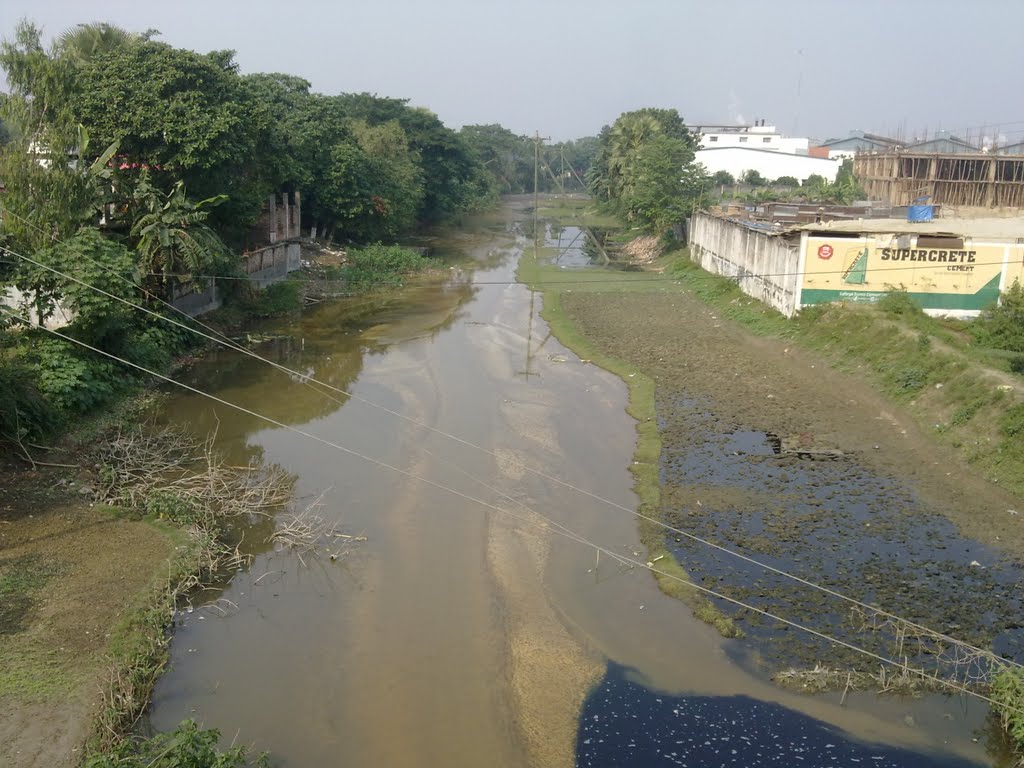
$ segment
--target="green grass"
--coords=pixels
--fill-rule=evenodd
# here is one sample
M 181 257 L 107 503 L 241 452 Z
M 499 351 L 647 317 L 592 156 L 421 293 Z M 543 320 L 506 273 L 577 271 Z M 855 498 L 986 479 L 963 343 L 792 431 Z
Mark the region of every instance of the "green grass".
M 21 557 L 0 559 L 0 635 L 14 634 L 23 630 L 25 619 L 36 603 L 36 595 L 46 584 L 49 580 L 60 572 L 60 564 L 39 555 L 26 555 Z
M 1012 668 L 1008 667 L 995 674 L 992 685 L 992 697 L 996 703 L 995 706 L 1003 726 L 1010 738 L 1014 749 L 1024 765 L 1024 715 L 1019 711 L 1024 699 L 1024 672 L 1019 668 Z
M 596 205 L 590 198 L 582 197 L 564 197 L 548 194 L 541 198 L 537 209 L 539 217 L 559 224 L 614 229 L 622 227 L 622 222 L 614 215 L 601 212 Z
M 733 280 L 708 273 L 689 260 L 685 249 L 665 258 L 673 259 L 668 271 L 681 285 L 730 319 L 757 335 L 787 339 L 823 355 L 837 369 L 868 377 L 890 399 L 907 407 L 923 426 L 959 450 L 966 460 L 987 478 L 1014 494 L 1024 496 L 1024 445 L 1021 406 L 993 378 L 1009 368 L 1005 355 L 973 345 L 962 321 L 928 317 L 899 290 L 874 306 L 821 305 L 804 309 L 793 321 L 742 293 Z

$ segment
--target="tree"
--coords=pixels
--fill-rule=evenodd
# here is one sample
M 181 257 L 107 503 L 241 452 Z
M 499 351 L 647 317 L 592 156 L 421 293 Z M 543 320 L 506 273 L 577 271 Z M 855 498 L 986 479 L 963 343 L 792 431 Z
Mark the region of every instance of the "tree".
M 103 22 L 79 24 L 64 31 L 58 39 L 55 46 L 56 53 L 71 60 L 77 64 L 85 63 L 101 55 L 112 52 L 120 47 L 148 40 L 159 32 L 153 29 L 141 34 L 130 32 L 120 27 Z
M 100 142 L 119 142 L 122 164 L 146 166 L 156 171 L 150 181 L 168 192 L 179 179 L 199 197 L 228 196 L 228 202 L 219 208 L 212 222 L 223 232 L 237 238 L 255 221 L 275 183 L 263 161 L 267 154 L 262 143 L 273 115 L 243 85 L 230 51 L 200 54 L 152 41 L 140 41 L 95 56 L 78 67 L 80 81 L 73 107 L 83 123 Z
M 687 130 L 683 121 L 676 110 L 646 108 L 621 114 L 612 126 L 604 128 L 599 136 L 599 147 L 588 174 L 588 187 L 594 197 L 615 207 L 623 197 L 627 197 L 633 192 L 626 187 L 632 182 L 629 169 L 641 147 L 658 136 L 664 136 L 679 141 L 692 152 L 696 149 L 696 138 Z
M 702 186 L 708 181 L 701 167 L 693 163 L 694 151 L 685 141 L 665 135 L 659 135 L 644 143 L 636 152 L 626 173 L 627 177 L 621 206 L 628 220 L 636 221 L 660 233 L 669 229 L 692 213 L 698 202 Z
M 344 94 L 335 98 L 351 118 L 365 120 L 370 126 L 396 119 L 405 132 L 411 149 L 419 155 L 424 181 L 424 193 L 418 214 L 419 221 L 430 222 L 440 221 L 467 210 L 473 210 L 491 203 L 493 186 L 480 161 L 465 140 L 457 133 L 444 125 L 433 112 L 426 109 L 409 107 L 406 100 L 383 98 L 363 93 L 359 94 Z
M 759 187 L 767 185 L 767 180 L 756 170 L 751 169 L 744 172 L 742 179 L 743 183 L 751 187 Z
M 0 152 L 0 177 L 5 183 L 4 205 L 13 215 L 5 217 L 4 227 L 15 247 L 30 251 L 43 246 L 53 237 L 68 237 L 87 221 L 92 212 L 94 191 L 81 169 L 89 164 L 85 136 L 70 106 L 77 88 L 76 71 L 70 63 L 51 57 L 42 47 L 40 29 L 26 22 L 17 25 L 13 39 L 0 43 L 0 63 L 7 76 L 9 93 L 3 100 L 2 116 L 11 136 Z
M 725 186 L 734 186 L 736 182 L 735 178 L 729 171 L 721 170 L 716 172 L 711 176 L 710 181 L 714 186 L 724 187 Z
M 827 180 L 822 176 L 818 174 L 812 174 L 803 180 L 802 187 L 808 190 L 814 191 L 815 190 L 820 190 L 827 186 L 828 184 Z
M 533 141 L 527 137 L 517 135 L 500 125 L 472 125 L 463 127 L 460 132 L 460 136 L 475 153 L 479 161 L 493 179 L 497 192 L 501 194 L 514 194 L 532 191 L 534 176 L 534 152 Z
M 219 196 L 196 202 L 191 201 L 186 197 L 184 181 L 176 182 L 169 193 L 163 193 L 150 183 L 148 171 L 144 171 L 133 193 L 134 213 L 130 233 L 137 255 L 137 270 L 143 283 L 149 283 L 169 297 L 172 285 L 191 283 L 194 275 L 215 273 L 224 267 L 224 258 L 227 250 L 215 232 L 205 223 L 209 216 L 209 209 L 221 203 L 226 197 Z
M 799 180 L 792 176 L 782 176 L 775 179 L 772 186 L 788 188 L 796 188 L 800 186 Z

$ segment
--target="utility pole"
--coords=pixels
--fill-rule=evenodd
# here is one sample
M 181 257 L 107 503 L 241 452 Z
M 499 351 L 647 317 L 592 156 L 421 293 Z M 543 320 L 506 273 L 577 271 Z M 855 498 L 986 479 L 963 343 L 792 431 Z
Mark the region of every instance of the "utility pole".
M 539 150 L 542 142 L 549 139 L 551 137 L 541 137 L 539 131 L 535 131 L 535 135 L 533 139 L 535 147 L 534 192 L 534 218 L 535 252 L 535 259 L 537 256 L 538 243 L 539 205 Z

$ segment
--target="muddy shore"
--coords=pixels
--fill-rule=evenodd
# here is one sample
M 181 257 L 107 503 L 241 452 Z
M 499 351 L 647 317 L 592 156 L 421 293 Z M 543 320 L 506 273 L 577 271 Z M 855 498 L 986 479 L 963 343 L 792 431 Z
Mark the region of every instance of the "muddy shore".
M 976 475 L 955 455 L 917 427 L 911 417 L 878 395 L 867 382 L 832 370 L 825 361 L 780 341 L 756 337 L 718 316 L 715 310 L 688 293 L 566 293 L 560 296 L 561 309 L 577 331 L 603 353 L 635 366 L 653 379 L 661 440 L 662 515 L 666 522 L 957 637 L 1024 662 L 1024 612 L 1018 588 L 1024 551 L 1024 517 L 1012 513 L 1020 502 Z M 889 639 L 853 627 L 847 606 L 827 596 L 764 573 L 669 532 L 666 543 L 697 581 L 734 597 L 847 637 L 851 634 L 874 651 L 886 652 Z M 734 608 L 730 611 L 745 633 L 774 640 L 759 650 L 775 669 L 789 660 L 857 664 L 856 659 Z

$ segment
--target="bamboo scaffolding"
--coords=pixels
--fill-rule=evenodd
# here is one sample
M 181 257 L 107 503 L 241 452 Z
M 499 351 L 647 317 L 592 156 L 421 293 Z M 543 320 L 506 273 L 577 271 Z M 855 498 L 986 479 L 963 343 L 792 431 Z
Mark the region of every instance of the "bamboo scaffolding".
M 1004 155 L 989 153 L 938 154 L 919 154 L 907 152 L 859 153 L 854 160 L 854 171 L 869 199 L 886 201 L 892 205 L 910 205 L 918 198 L 928 196 L 931 203 L 950 207 L 1024 208 L 1024 155 Z

